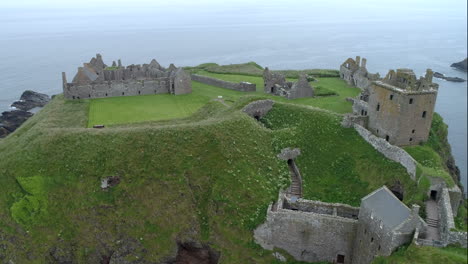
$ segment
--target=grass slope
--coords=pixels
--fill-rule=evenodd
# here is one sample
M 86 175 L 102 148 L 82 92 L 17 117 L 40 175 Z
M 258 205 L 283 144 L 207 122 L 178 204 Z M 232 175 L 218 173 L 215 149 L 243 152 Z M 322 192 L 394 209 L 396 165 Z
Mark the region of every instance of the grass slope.
M 371 263 L 376 264 L 441 264 L 439 263 L 448 264 L 464 264 L 468 261 L 467 257 L 467 253 L 466 249 L 454 247 L 440 248 L 421 246 L 417 246 L 413 244 L 408 247 L 403 247 L 401 248 L 389 257 L 378 257 Z
M 131 256 L 156 261 L 174 253 L 176 246 L 175 240 L 190 238 L 211 242 L 214 248 L 222 252 L 224 263 L 273 263 L 272 254 L 252 246 L 251 230 L 263 221 L 266 206 L 277 196 L 278 189 L 286 183 L 288 175 L 286 164 L 279 163 L 272 149 L 270 132 L 246 116 L 237 112 L 231 113 L 230 117 L 200 124 L 148 128 L 96 130 L 82 128 L 88 102 L 66 102 L 59 96 L 14 134 L 0 143 L 0 183 L 4 188 L 0 195 L 0 224 L 2 237 L 10 238 L 2 241 L 0 256 L 14 257 L 16 263 L 43 263 L 47 261 L 51 248 L 72 249 L 74 259 L 82 263 L 98 263 L 97 257 L 107 250 L 117 250 L 119 246 L 116 241 L 135 238 L 146 252 L 136 250 Z M 121 183 L 109 191 L 101 191 L 100 180 L 109 176 L 120 176 Z M 223 106 L 213 102 L 221 111 Z M 71 114 L 67 118 L 61 111 Z
M 332 113 L 321 111 L 313 111 L 305 107 L 283 104 L 275 104 L 274 108 L 261 120 L 269 128 L 274 129 L 274 145 L 277 151 L 286 147 L 297 147 L 301 149 L 301 154 L 297 159 L 297 164 L 302 174 L 304 195 L 305 199 L 319 200 L 327 202 L 335 202 L 346 203 L 356 206 L 360 206 L 360 199 L 369 193 L 385 184 L 391 186 L 397 181 L 401 182 L 405 189 L 405 202 L 420 202 L 422 198 L 421 192 L 410 178 L 403 167 L 398 164 L 387 159 L 361 138 L 353 128 L 343 128 L 340 124 L 341 116 Z

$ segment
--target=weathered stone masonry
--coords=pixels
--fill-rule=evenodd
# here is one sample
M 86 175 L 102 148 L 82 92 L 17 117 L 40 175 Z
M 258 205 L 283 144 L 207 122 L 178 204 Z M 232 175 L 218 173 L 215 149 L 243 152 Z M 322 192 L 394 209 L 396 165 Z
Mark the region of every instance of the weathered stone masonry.
M 349 58 L 340 66 L 340 77 L 350 84 L 364 90 L 358 98 L 349 98 L 353 103 L 353 114 L 359 116 L 368 116 L 368 119 L 366 128 L 379 137 L 384 138 L 392 144 L 400 146 L 415 145 L 425 142 L 428 138 L 437 95 L 438 85 L 432 82 L 433 76 L 432 70 L 428 69 L 425 76 L 418 79 L 412 70 L 408 69 L 404 69 L 390 70 L 384 79 L 380 79 L 378 74 L 372 75 L 367 72 L 364 58 L 361 64 L 359 55 L 355 60 Z
M 295 197 L 289 197 L 284 193 L 280 191 L 279 200 L 268 207 L 266 222 L 258 227 L 254 232 L 255 239 L 263 248 L 271 250 L 278 248 L 284 249 L 297 260 L 311 262 L 325 261 L 335 263 L 343 263 L 366 264 L 371 263 L 375 256 L 389 256 L 395 249 L 404 244 L 410 242 L 416 229 L 424 231 L 427 225 L 418 215 L 419 206 L 415 205 L 412 210 L 408 208 L 385 186 L 363 198 L 359 208 L 343 204 L 337 204 L 306 200 Z
M 277 204 L 269 206 L 267 213 L 267 219 L 265 223 L 260 226 L 254 231 L 254 235 L 257 242 L 265 248 L 271 250 L 275 247 L 283 249 L 293 256 L 296 260 L 312 262 L 325 261 L 335 262 L 339 256 L 343 256 L 344 262 L 340 263 L 352 263 L 351 258 L 354 240 L 357 227 L 357 216 L 360 209 L 341 204 L 330 204 L 299 199 L 294 201 L 288 198 L 281 192 Z
M 438 85 L 432 82 L 432 71 L 428 69 L 426 75 L 418 80 L 412 70 L 406 69 L 399 69 L 395 72 L 391 70 L 382 81 L 376 81 L 371 85 L 368 106 L 369 120 L 368 129 L 376 135 L 380 137 L 384 138 L 392 144 L 400 146 L 415 145 L 428 140 L 437 94 Z
M 360 56 L 357 56 L 355 60 L 349 57 L 340 67 L 340 77 L 346 81 L 350 85 L 355 86 L 364 90 L 369 88 L 372 82 L 380 79 L 380 75 L 378 73 L 372 74 L 367 71 L 366 64 L 367 60 L 364 58 L 362 58 L 362 63 Z
M 250 82 L 244 82 L 236 83 L 225 81 L 210 77 L 194 74 L 191 75 L 192 80 L 200 82 L 206 84 L 218 87 L 234 90 L 244 92 L 255 92 L 256 90 L 256 84 L 248 83 Z
M 293 99 L 307 97 L 314 97 L 314 89 L 309 83 L 305 75 L 300 76 L 297 82 L 286 82 L 285 76 L 279 73 L 272 72 L 266 67 L 263 74 L 264 84 L 264 89 L 265 93 L 282 96 L 288 99 Z
M 443 188 L 438 202 L 440 225 L 440 233 L 441 239 L 444 245 L 457 244 L 467 249 L 467 232 L 456 231 L 455 228 L 454 218 L 455 214 L 452 208 L 452 200 L 450 196 L 449 189 L 447 188 Z
M 374 135 L 369 131 L 363 127 L 355 123 L 354 126 L 355 130 L 359 133 L 361 137 L 374 147 L 375 149 L 381 153 L 387 158 L 394 161 L 400 163 L 404 167 L 405 167 L 407 171 L 410 175 L 413 180 L 416 180 L 416 170 L 417 164 L 415 160 L 405 151 L 399 147 L 392 145 L 385 140 Z
M 242 111 L 249 115 L 250 116 L 258 120 L 259 119 L 266 115 L 272 108 L 274 104 L 274 100 L 257 100 L 245 106 Z
M 70 99 L 79 99 L 109 97 L 142 95 L 168 93 L 176 95 L 180 94 L 191 93 L 192 89 L 190 75 L 185 72 L 182 68 L 177 68 L 172 64 L 166 69 L 160 66 L 156 60 L 152 60 L 150 64 L 122 66 L 120 60 L 117 65 L 114 61 L 110 68 L 104 63 L 100 54 L 98 54 L 88 63 L 84 63 L 83 66 L 78 68 L 78 71 L 71 83 L 67 82 L 66 74 L 62 72 L 63 90 L 65 98 Z

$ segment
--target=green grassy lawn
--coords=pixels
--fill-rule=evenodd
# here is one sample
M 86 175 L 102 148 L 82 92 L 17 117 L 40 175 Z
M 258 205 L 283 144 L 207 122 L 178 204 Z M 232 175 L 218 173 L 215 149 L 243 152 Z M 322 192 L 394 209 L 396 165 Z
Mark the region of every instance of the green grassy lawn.
M 371 263 L 376 264 L 442 264 L 464 264 L 468 262 L 467 255 L 467 249 L 455 247 L 439 248 L 422 246 L 422 247 L 411 244 L 409 247 L 404 247 L 400 249 L 394 253 L 389 257 L 378 257 Z
M 168 120 L 178 118 L 184 118 L 190 116 L 211 100 L 215 99 L 219 96 L 223 96 L 225 102 L 230 103 L 247 94 L 263 96 L 281 102 L 287 102 L 313 106 L 325 109 L 339 113 L 351 112 L 351 103 L 345 101 L 345 97 L 353 97 L 359 94 L 359 89 L 348 86 L 344 81 L 337 78 L 318 78 L 318 82 L 311 82 L 312 85 L 317 87 L 316 91 L 318 96 L 314 98 L 302 98 L 291 100 L 276 96 L 268 95 L 263 92 L 263 77 L 229 74 L 220 74 L 203 71 L 199 71 L 196 73 L 228 81 L 235 82 L 247 81 L 257 85 L 257 93 L 249 93 L 239 92 L 203 84 L 196 82 L 192 82 L 193 90 L 192 94 L 181 95 L 175 96 L 167 94 L 139 96 L 90 99 L 90 103 L 88 127 L 95 125 L 102 124 L 109 126 L 120 124 L 150 121 Z M 331 94 L 337 94 L 333 96 L 319 96 Z

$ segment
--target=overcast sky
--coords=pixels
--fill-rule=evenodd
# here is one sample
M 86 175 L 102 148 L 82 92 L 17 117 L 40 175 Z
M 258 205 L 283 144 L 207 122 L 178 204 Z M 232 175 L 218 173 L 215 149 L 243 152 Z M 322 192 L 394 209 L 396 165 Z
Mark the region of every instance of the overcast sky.
M 309 0 L 256 0 L 254 4 L 252 0 L 164 0 L 165 1 L 157 0 L 0 0 L 0 7 L 19 7 L 48 8 L 57 7 L 62 8 L 66 7 L 77 8 L 83 8 L 97 6 L 105 6 L 109 7 L 116 6 L 134 6 L 138 5 L 151 6 L 162 6 L 169 5 L 174 6 L 193 5 L 205 5 L 207 4 L 219 6 L 226 5 L 234 5 L 283 4 L 287 6 L 307 4 L 308 5 L 328 5 L 332 7 L 361 6 L 363 7 L 371 6 L 375 8 L 381 7 L 398 6 L 402 8 L 414 7 L 425 8 L 462 8 L 466 11 L 466 0 L 377 0 L 325 0 L 321 1 L 315 0 L 313 2 Z

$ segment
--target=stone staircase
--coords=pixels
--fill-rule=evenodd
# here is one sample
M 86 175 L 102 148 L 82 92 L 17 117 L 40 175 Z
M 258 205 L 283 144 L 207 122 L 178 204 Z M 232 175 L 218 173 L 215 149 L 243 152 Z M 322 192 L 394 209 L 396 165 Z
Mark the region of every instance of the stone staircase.
M 438 228 L 439 228 L 439 221 L 438 219 L 426 218 L 426 223 L 427 223 L 429 227 Z
M 291 160 L 288 164 L 289 166 L 291 178 L 291 184 L 289 188 L 288 194 L 291 196 L 295 196 L 298 198 L 302 197 L 302 182 L 300 174 L 294 162 L 294 161 Z

